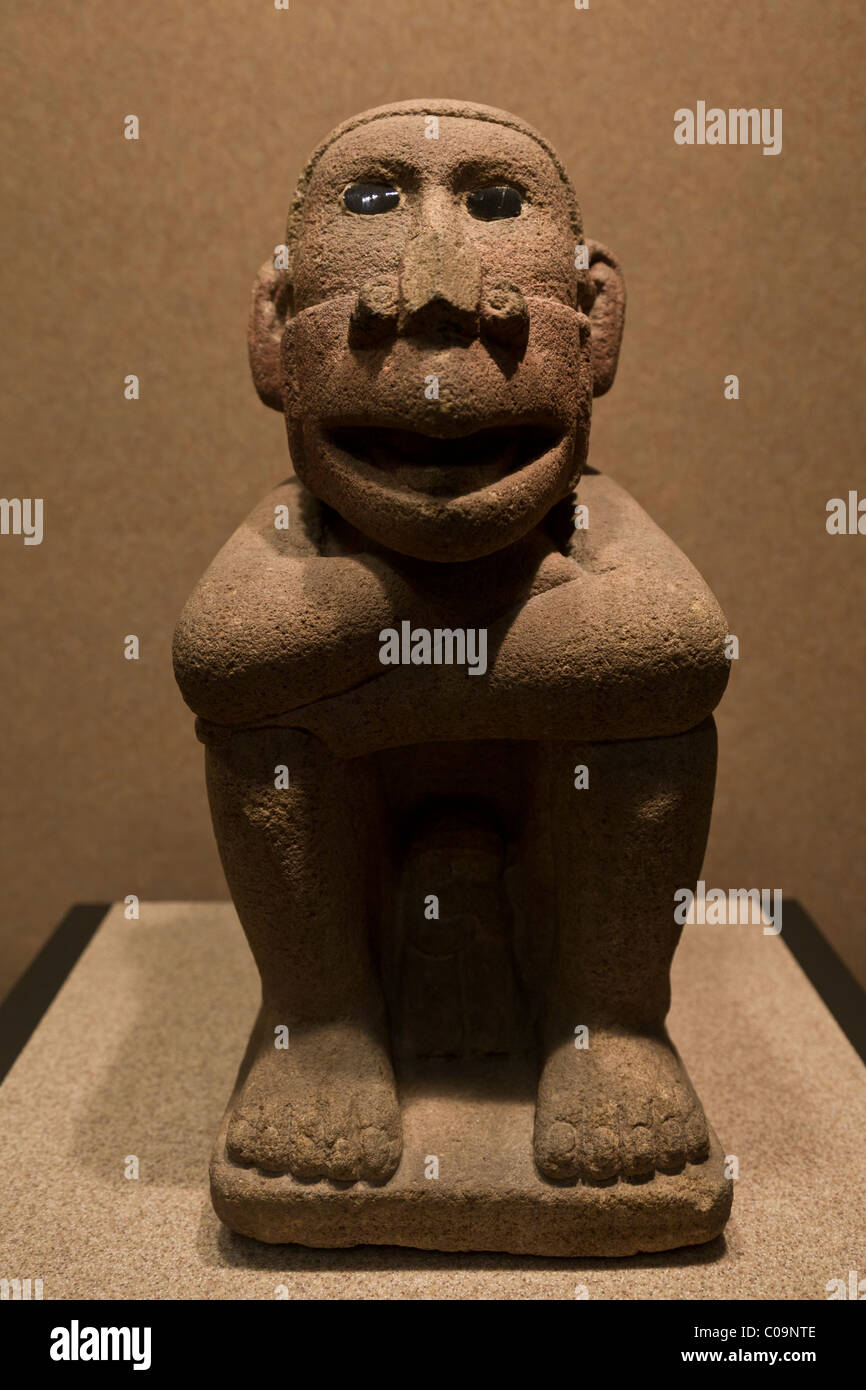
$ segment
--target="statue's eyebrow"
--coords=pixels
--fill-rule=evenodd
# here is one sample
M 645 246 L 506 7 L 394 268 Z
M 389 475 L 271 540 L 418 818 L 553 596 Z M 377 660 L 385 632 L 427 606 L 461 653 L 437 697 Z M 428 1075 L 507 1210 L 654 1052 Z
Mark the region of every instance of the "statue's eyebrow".
M 420 177 L 420 166 L 414 162 L 398 155 L 391 156 L 386 153 L 378 154 L 359 154 L 349 156 L 341 167 L 335 171 L 335 179 L 347 181 L 369 177 L 391 179 L 396 182 L 417 181 Z
M 417 187 L 430 173 L 429 165 L 398 155 L 390 156 L 386 153 L 367 155 L 359 153 L 349 157 L 333 175 L 335 183 L 344 185 L 363 180 L 391 182 L 402 187 Z M 457 155 L 452 164 L 437 172 L 442 183 L 458 191 L 466 191 L 476 183 L 508 183 L 516 187 L 525 195 L 528 191 L 526 180 L 505 153 L 493 152 L 486 154 Z
M 525 191 L 526 181 L 523 173 L 519 172 L 514 162 L 501 152 L 492 152 L 488 154 L 474 154 L 455 162 L 448 174 L 449 180 L 455 187 L 468 187 L 473 181 L 480 180 L 487 182 L 495 180 L 511 184 Z

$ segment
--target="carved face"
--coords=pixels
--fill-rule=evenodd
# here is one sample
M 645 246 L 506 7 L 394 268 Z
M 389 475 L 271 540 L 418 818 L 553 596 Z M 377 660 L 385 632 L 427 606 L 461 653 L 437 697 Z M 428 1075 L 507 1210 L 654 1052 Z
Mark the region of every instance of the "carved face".
M 577 307 L 596 297 L 587 273 L 575 269 L 576 236 L 564 179 L 546 151 L 532 136 L 494 121 L 453 114 L 438 117 L 438 138 L 429 138 L 423 111 L 380 116 L 337 137 L 314 164 L 300 218 L 289 289 L 266 274 L 259 285 L 260 332 L 281 333 L 280 390 L 294 466 L 304 485 L 360 530 L 384 545 L 427 560 L 472 559 L 502 548 L 529 531 L 575 484 L 585 458 L 594 388 L 590 318 Z M 251 350 L 256 371 L 255 313 Z M 281 324 L 281 300 L 292 316 Z

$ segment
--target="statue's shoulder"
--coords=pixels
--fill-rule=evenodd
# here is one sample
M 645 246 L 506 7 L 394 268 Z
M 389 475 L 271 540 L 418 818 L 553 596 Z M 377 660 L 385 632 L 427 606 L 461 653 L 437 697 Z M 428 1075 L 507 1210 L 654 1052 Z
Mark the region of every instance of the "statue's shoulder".
M 289 569 L 297 576 L 306 561 L 320 557 L 322 523 L 318 503 L 293 474 L 267 493 L 226 540 L 194 588 L 182 615 L 178 630 L 190 630 L 192 640 L 204 614 L 209 613 L 217 620 L 219 614 L 233 611 L 241 594 L 263 594 L 270 580 L 285 588 Z
M 259 501 L 234 534 L 232 541 L 237 547 L 268 548 L 276 559 L 281 555 L 288 558 L 315 557 L 323 554 L 325 531 L 325 525 L 322 506 L 293 473 L 275 487 Z
M 623 486 L 600 474 L 590 474 L 580 480 L 578 502 L 586 508 L 584 530 L 575 529 L 569 553 L 593 581 L 601 610 L 616 612 L 630 632 L 630 640 L 654 654 L 654 661 L 661 652 L 666 662 L 678 671 L 704 672 L 715 704 L 723 691 L 730 666 L 725 657 L 728 623 L 715 595 L 693 563 Z M 698 684 L 702 700 L 706 690 Z
M 586 569 L 596 572 L 617 569 L 647 570 L 668 567 L 677 569 L 690 563 L 677 545 L 628 491 L 608 475 L 589 471 L 582 477 L 574 501 L 574 527 L 570 542 L 570 554 Z

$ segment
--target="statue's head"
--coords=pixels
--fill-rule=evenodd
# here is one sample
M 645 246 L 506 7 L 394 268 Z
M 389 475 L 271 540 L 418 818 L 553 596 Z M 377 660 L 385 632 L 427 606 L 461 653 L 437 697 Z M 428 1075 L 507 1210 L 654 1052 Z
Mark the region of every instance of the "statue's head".
M 309 490 L 370 538 L 399 552 L 434 561 L 466 560 L 500 550 L 531 530 L 576 485 L 587 454 L 592 397 L 607 391 L 614 377 L 626 299 L 619 267 L 605 248 L 584 238 L 576 196 L 554 151 L 531 127 L 502 111 L 452 100 L 409 101 L 368 111 L 340 125 L 314 152 L 300 180 L 287 226 L 288 269 L 267 262 L 256 284 L 250 330 L 250 357 L 255 384 L 264 402 L 284 412 L 295 471 Z

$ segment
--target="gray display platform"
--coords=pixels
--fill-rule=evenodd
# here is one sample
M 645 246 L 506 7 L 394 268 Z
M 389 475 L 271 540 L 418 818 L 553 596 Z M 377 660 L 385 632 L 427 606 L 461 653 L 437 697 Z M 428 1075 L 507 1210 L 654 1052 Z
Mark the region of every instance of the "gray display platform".
M 257 1005 L 257 977 L 232 906 L 226 904 L 143 903 L 139 921 L 127 921 L 119 905 L 109 912 L 0 1089 L 0 1277 L 42 1279 L 45 1299 L 86 1298 L 614 1298 L 827 1298 L 830 1281 L 866 1275 L 866 1068 L 781 940 L 754 926 L 688 926 L 675 964 L 671 1030 L 726 1154 L 738 1160 L 733 1213 L 723 1237 L 678 1251 L 611 1259 L 439 1253 L 389 1246 L 320 1251 L 299 1246 L 266 1246 L 225 1230 L 210 1207 L 207 1163 Z

